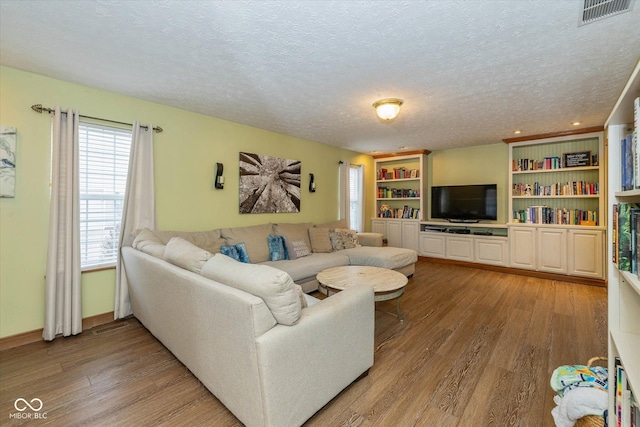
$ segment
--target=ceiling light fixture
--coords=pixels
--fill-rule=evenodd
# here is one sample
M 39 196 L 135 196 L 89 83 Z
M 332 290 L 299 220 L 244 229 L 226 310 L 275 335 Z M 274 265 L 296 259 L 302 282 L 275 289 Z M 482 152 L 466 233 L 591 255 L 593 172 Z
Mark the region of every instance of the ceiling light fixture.
M 377 101 L 373 103 L 373 107 L 375 108 L 377 116 L 381 119 L 387 121 L 393 120 L 399 114 L 400 108 L 404 101 L 396 98 L 385 98 Z
M 522 132 L 520 130 L 516 130 L 515 129 L 514 134 L 519 134 Z
M 573 126 L 577 126 L 581 124 L 581 122 L 579 121 L 575 121 L 571 123 Z

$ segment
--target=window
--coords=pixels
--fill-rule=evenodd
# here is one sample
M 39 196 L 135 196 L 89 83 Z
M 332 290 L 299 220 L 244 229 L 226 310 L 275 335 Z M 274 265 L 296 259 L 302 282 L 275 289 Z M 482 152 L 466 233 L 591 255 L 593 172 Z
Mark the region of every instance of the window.
M 80 219 L 81 268 L 84 269 L 115 265 L 117 256 L 122 210 L 128 170 L 131 141 L 131 130 L 86 123 L 80 123 L 79 128 Z
M 350 228 L 359 232 L 363 231 L 363 165 L 350 165 L 349 172 L 349 216 Z

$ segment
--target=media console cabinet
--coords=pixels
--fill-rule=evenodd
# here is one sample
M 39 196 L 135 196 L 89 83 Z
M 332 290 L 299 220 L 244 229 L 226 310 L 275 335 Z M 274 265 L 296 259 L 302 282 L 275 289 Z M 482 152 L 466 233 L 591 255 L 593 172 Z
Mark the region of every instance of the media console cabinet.
M 451 223 L 443 221 L 393 220 L 383 221 L 372 219 L 372 231 L 382 233 L 390 246 L 406 247 L 417 251 L 420 256 L 454 261 L 487 265 L 543 273 L 557 274 L 594 280 L 593 284 L 604 284 L 605 273 L 603 253 L 604 249 L 605 231 L 599 227 L 544 225 L 546 224 L 496 224 L 474 223 Z

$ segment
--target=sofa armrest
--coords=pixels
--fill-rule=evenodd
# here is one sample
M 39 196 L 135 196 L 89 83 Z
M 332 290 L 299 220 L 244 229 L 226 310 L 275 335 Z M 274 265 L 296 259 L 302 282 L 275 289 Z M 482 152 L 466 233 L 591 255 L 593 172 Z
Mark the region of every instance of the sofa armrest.
M 370 246 L 379 247 L 383 246 L 383 235 L 380 233 L 366 232 L 361 233 L 357 233 L 358 241 L 363 246 Z
M 372 286 L 361 285 L 350 288 L 333 295 L 304 310 L 299 323 L 293 326 L 277 325 L 258 338 L 256 342 L 260 375 L 262 379 L 265 416 L 268 425 L 300 425 L 373 365 L 374 353 L 374 294 Z

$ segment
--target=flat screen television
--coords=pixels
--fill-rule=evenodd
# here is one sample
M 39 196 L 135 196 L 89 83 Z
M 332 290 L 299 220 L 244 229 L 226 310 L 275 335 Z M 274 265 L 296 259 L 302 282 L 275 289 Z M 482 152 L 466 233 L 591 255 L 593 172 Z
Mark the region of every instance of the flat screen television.
M 454 222 L 477 222 L 480 220 L 497 220 L 497 184 L 484 184 L 481 185 L 433 186 L 431 190 L 431 218 L 445 219 Z

